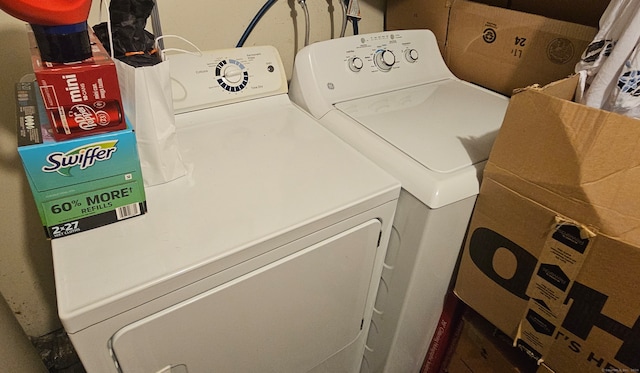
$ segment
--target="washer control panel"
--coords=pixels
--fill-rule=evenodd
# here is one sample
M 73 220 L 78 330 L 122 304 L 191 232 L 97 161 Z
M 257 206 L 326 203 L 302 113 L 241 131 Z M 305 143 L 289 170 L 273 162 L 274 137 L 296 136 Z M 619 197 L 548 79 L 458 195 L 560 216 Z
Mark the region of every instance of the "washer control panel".
M 352 72 L 357 73 L 363 71 L 372 71 L 389 72 L 393 69 L 400 69 L 404 63 L 413 64 L 419 60 L 420 55 L 416 46 L 409 40 L 404 40 L 392 33 L 387 34 L 367 35 L 361 36 L 359 40 L 354 38 L 355 44 L 352 49 L 345 51 L 345 59 L 347 68 Z
M 256 46 L 201 52 L 183 52 L 167 56 L 170 70 L 174 112 L 180 113 L 244 101 L 287 92 L 287 85 L 286 74 L 279 54 L 273 46 Z
M 289 95 L 293 101 L 310 111 L 315 117 L 320 118 L 333 108 L 335 104 L 355 99 L 448 79 L 457 79 L 449 70 L 442 57 L 435 36 L 429 29 L 418 30 L 398 30 L 342 37 L 314 43 L 300 50 L 297 54 L 289 88 Z

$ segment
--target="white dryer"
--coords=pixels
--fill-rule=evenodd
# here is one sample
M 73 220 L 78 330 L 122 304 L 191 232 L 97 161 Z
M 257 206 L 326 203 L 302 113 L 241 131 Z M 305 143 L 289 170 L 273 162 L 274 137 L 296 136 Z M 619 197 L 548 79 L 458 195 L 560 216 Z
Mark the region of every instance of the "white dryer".
M 313 118 L 292 104 L 288 98 L 285 73 L 277 51 L 271 47 L 252 47 L 208 52 L 200 56 L 185 54 L 170 59 L 173 78 L 177 84 L 176 123 L 180 150 L 189 170 L 188 176 L 146 189 L 149 212 L 143 216 L 51 241 L 60 319 L 88 372 L 162 373 L 259 372 L 358 372 L 361 360 L 400 188 L 399 182 L 318 124 Z
M 296 56 L 289 94 L 293 101 L 316 117 L 322 124 L 401 181 L 402 189 L 368 339 L 362 372 L 414 373 L 419 371 L 437 324 L 479 188 L 480 175 L 502 121 L 508 102 L 507 98 L 458 79 L 448 70 L 439 52 L 435 38 L 429 30 L 401 30 L 354 36 L 315 43 L 301 50 Z

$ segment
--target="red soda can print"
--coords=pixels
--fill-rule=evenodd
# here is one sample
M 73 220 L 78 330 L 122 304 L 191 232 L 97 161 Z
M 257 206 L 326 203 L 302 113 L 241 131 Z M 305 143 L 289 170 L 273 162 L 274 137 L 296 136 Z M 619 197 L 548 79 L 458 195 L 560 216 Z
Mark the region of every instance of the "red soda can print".
M 123 117 L 120 105 L 116 100 L 111 101 L 97 101 L 86 103 L 81 103 L 66 107 L 59 107 L 57 111 L 55 110 L 50 111 L 52 130 L 56 139 L 72 138 L 97 133 L 123 129 Z

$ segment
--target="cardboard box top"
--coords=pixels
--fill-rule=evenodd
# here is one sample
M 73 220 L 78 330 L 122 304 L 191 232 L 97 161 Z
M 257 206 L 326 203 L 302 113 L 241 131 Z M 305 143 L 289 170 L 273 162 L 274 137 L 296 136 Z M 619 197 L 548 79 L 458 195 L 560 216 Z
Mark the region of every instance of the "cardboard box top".
M 490 178 L 530 199 L 572 219 L 593 227 L 602 234 L 636 246 L 640 246 L 640 199 L 637 192 L 640 185 L 640 121 L 629 117 L 585 106 L 572 101 L 578 80 L 577 75 L 542 87 L 534 86 L 519 91 L 512 96 L 504 121 L 513 123 L 524 122 L 520 125 L 503 126 L 498 135 L 485 170 L 485 176 Z M 523 123 L 532 120 L 536 123 Z

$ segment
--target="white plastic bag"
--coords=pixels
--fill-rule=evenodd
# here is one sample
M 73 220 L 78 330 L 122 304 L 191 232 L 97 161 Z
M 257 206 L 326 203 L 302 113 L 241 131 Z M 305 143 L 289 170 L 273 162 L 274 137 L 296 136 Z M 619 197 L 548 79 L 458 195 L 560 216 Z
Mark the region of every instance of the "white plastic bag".
M 186 171 L 178 146 L 175 124 L 169 66 L 165 61 L 152 66 L 134 67 L 114 58 L 116 66 L 123 104 L 125 114 L 135 131 L 145 187 L 165 183 L 185 175 Z
M 588 46 L 575 70 L 580 76 L 581 81 L 577 93 L 577 100 L 589 106 L 636 117 L 640 115 L 639 99 L 640 93 L 640 80 L 638 75 L 640 71 L 640 64 L 638 47 L 640 40 L 640 0 L 612 0 L 600 19 L 599 30 L 592 43 Z

